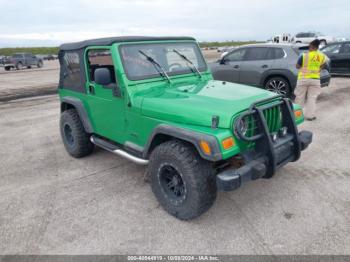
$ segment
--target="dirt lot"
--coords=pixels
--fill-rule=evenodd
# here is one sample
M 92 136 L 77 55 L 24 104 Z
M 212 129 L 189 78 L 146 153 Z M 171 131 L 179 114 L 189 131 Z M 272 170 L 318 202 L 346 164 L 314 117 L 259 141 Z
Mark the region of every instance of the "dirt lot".
M 158 254 L 350 254 L 350 248 L 350 117 L 350 78 L 334 78 L 332 82 L 332 87 L 325 89 L 319 100 L 319 112 L 317 121 L 304 123 L 301 128 L 314 131 L 314 142 L 298 162 L 289 164 L 283 168 L 271 179 L 252 182 L 234 192 L 220 193 L 212 209 L 198 219 L 188 222 L 180 221 L 168 215 L 158 204 L 143 176 L 145 169 L 103 150 L 97 149 L 93 155 L 79 160 L 71 158 L 65 151 L 58 132 L 59 104 L 56 95 L 0 103 L 0 160 L 0 254 L 7 254 Z
M 26 97 L 32 95 L 49 93 L 53 93 L 57 88 L 59 73 L 59 64 L 57 60 L 53 61 L 44 61 L 44 68 L 38 68 L 24 69 L 19 71 L 17 70 L 6 71 L 2 68 L 0 68 L 0 101 L 9 100 L 7 99 Z

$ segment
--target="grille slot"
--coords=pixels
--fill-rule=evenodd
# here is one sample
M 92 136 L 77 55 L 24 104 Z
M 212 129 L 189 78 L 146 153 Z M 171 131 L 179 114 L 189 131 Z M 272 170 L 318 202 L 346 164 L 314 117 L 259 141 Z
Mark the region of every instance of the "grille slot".
M 263 111 L 268 128 L 270 133 L 275 132 L 277 132 L 281 127 L 281 110 L 279 105 L 277 106 L 276 106 L 266 109 Z

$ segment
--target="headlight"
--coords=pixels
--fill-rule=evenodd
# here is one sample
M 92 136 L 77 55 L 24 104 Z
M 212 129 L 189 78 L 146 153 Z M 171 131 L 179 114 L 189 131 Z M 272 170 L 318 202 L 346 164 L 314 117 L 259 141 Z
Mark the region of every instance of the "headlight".
M 249 126 L 248 119 L 247 117 L 243 117 L 245 118 L 240 118 L 236 120 L 235 129 L 237 131 L 241 134 L 245 136 L 248 130 L 248 124 Z

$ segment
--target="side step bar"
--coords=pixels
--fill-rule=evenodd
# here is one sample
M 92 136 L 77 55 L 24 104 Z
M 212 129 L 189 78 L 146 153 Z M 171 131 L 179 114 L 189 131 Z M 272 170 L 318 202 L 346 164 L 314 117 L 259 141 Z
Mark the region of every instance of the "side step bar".
M 139 158 L 132 155 L 122 149 L 116 145 L 113 144 L 105 140 L 100 138 L 93 135 L 90 137 L 90 141 L 94 144 L 108 151 L 125 158 L 137 164 L 143 165 L 147 165 L 149 161 L 146 159 Z

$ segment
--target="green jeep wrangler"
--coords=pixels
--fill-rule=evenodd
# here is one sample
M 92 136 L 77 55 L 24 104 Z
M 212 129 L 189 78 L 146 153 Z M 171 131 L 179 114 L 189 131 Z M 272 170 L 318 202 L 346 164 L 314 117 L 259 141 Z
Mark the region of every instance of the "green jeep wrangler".
M 114 37 L 62 44 L 59 52 L 60 70 L 59 93 L 61 104 L 60 131 L 64 145 L 69 154 L 77 158 L 91 154 L 96 145 L 138 164 L 148 165 L 148 173 L 153 192 L 164 209 L 172 215 L 180 219 L 193 219 L 208 210 L 213 204 L 218 190 L 227 191 L 236 189 L 246 182 L 260 178 L 271 178 L 279 168 L 290 162 L 298 160 L 301 153 L 312 141 L 312 133 L 306 131 L 298 132 L 297 125 L 305 120 L 300 106 L 292 104 L 290 100 L 264 90 L 253 87 L 214 80 L 195 39 L 188 37 Z

